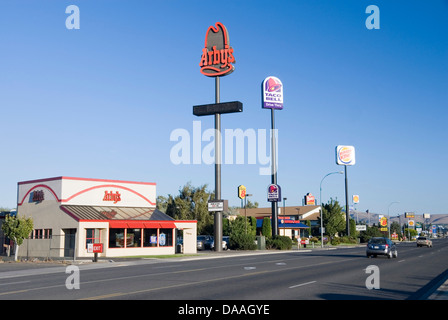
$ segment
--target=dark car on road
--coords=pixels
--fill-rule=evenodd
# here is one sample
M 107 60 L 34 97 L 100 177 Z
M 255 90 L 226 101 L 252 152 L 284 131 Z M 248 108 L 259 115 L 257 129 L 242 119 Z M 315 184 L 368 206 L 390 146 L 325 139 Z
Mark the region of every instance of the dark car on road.
M 397 258 L 398 253 L 397 250 L 395 243 L 389 239 L 384 237 L 372 237 L 368 242 L 366 250 L 366 256 L 369 257 L 375 257 L 378 255 L 384 255 L 388 257 L 389 258 Z
M 197 250 L 207 250 L 212 249 L 212 245 L 214 242 L 214 240 L 212 236 L 206 235 L 201 235 L 197 236 Z

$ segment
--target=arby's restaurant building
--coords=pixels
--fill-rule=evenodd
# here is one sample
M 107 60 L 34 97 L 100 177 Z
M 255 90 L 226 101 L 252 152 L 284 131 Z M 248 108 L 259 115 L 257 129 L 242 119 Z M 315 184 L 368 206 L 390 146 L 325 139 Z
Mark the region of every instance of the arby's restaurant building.
M 180 250 L 184 253 L 196 253 L 197 221 L 176 220 L 156 209 L 156 184 L 149 182 L 139 182 L 69 177 L 56 177 L 44 179 L 18 182 L 17 216 L 32 217 L 35 229 L 20 247 L 19 256 L 58 258 L 84 258 L 93 257 L 95 253 L 100 257 L 139 256 L 144 255 L 174 254 Z M 182 244 L 178 243 L 178 238 L 182 238 Z

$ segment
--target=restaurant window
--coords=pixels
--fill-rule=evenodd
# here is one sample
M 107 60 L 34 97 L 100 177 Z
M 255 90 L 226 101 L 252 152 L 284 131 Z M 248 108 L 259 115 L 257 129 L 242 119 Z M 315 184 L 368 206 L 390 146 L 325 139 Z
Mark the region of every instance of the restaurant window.
M 86 249 L 88 245 L 88 244 L 95 243 L 101 243 L 100 235 L 100 231 L 99 229 L 95 229 L 91 228 L 93 229 L 86 229 Z
M 42 239 L 43 235 L 43 230 L 41 229 L 35 229 L 33 232 L 32 239 Z
M 127 229 L 126 242 L 126 247 L 141 247 L 141 229 Z
M 120 228 L 112 228 L 110 229 L 109 230 L 109 248 L 124 248 L 124 230 L 126 229 Z
M 171 246 L 173 245 L 172 238 L 173 233 L 173 229 L 160 229 L 159 232 L 159 246 Z
M 143 244 L 144 247 L 156 247 L 157 245 L 157 229 L 144 229 Z
M 52 229 L 44 229 L 44 238 L 47 239 L 52 239 Z

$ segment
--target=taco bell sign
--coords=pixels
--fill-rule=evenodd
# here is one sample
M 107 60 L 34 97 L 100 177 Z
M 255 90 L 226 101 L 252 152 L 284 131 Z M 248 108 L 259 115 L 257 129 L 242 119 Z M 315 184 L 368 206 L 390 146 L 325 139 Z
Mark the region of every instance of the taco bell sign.
M 277 77 L 269 76 L 263 81 L 262 86 L 262 96 L 263 94 L 262 101 L 263 101 L 262 108 L 273 109 L 279 109 L 279 110 L 283 109 L 283 87 L 282 82 Z
M 271 184 L 268 186 L 268 190 L 267 197 L 268 202 L 277 202 L 281 201 L 281 189 L 279 185 L 275 184 Z

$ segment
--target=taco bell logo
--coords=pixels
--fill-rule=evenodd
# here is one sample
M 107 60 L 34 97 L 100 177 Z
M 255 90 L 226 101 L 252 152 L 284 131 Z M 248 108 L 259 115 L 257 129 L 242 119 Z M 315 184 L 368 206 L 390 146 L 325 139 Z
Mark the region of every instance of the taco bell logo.
M 283 109 L 283 86 L 281 81 L 277 77 L 270 76 L 265 79 L 262 84 L 262 95 L 263 95 L 262 99 L 263 103 L 262 107 L 270 109 Z

